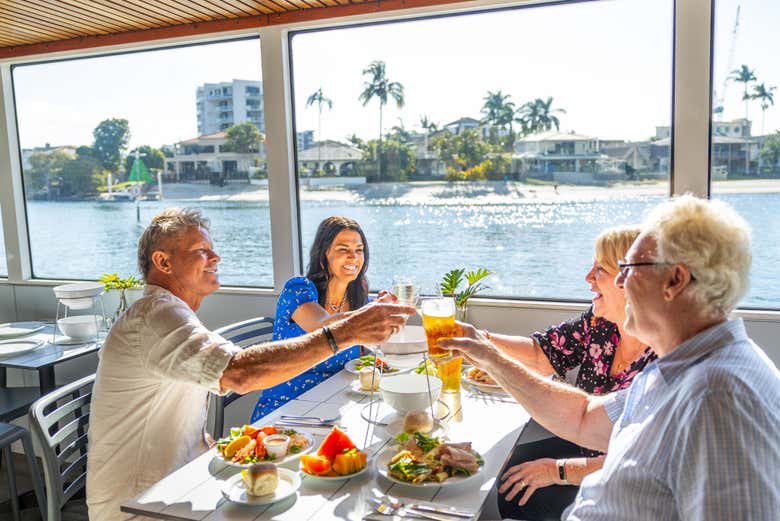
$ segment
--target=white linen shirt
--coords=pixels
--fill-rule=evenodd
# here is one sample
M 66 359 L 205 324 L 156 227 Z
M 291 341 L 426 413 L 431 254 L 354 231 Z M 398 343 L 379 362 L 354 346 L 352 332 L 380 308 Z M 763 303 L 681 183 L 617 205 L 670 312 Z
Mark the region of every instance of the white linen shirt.
M 185 302 L 161 287 L 147 284 L 143 295 L 112 327 L 101 351 L 91 406 L 87 476 L 87 501 L 91 521 L 126 519 L 132 516 L 120 513 L 120 505 L 205 451 L 202 433 L 206 419 L 208 391 L 219 393 L 221 375 L 231 359 L 240 349 L 220 336 L 209 331 Z

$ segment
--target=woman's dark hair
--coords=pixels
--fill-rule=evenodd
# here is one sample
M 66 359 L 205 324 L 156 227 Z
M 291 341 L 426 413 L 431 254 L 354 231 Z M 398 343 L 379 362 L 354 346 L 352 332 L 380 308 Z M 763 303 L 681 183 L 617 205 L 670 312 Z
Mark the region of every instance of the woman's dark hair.
M 314 283 L 318 291 L 318 299 L 321 306 L 326 307 L 326 297 L 328 282 L 331 276 L 327 258 L 327 253 L 338 233 L 344 230 L 352 230 L 359 233 L 363 244 L 364 261 L 358 276 L 348 284 L 346 295 L 351 311 L 367 304 L 369 291 L 368 282 L 365 274 L 369 265 L 369 249 L 366 237 L 360 226 L 355 220 L 340 216 L 333 216 L 325 219 L 319 225 L 312 245 L 306 277 Z

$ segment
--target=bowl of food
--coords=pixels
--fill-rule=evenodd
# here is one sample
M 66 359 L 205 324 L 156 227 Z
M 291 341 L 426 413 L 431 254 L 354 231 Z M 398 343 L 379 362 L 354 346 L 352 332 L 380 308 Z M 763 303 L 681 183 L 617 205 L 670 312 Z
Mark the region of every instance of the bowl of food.
M 427 338 L 423 327 L 415 325 L 406 325 L 393 335 L 384 343 L 380 346 L 383 353 L 388 354 L 406 355 L 407 354 L 422 353 L 427 351 Z
M 384 402 L 401 414 L 405 414 L 414 410 L 424 410 L 429 408 L 432 402 L 437 401 L 441 392 L 442 386 L 441 380 L 421 374 L 404 374 L 380 380 L 380 391 Z
M 96 339 L 98 328 L 102 323 L 102 317 L 98 315 L 75 315 L 61 318 L 57 321 L 57 325 L 62 333 L 73 340 L 80 341 L 87 341 Z

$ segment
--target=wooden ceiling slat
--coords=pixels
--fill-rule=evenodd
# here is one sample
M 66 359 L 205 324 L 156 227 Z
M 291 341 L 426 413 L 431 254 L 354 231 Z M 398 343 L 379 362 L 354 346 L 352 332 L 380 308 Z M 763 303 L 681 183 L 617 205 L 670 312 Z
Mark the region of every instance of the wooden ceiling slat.
M 229 8 L 228 4 L 227 4 L 221 0 L 189 0 L 193 3 L 196 3 L 210 12 L 213 18 L 237 18 L 239 15 L 234 8 Z
M 123 4 L 121 11 L 124 15 L 123 23 L 128 24 L 132 27 L 139 28 L 151 28 L 169 24 L 172 22 L 156 17 L 144 9 L 137 9 L 127 4 Z M 116 9 L 114 0 L 68 0 L 71 2 L 86 3 L 88 9 L 92 9 L 99 12 L 104 15 L 116 16 Z
M 245 12 L 250 16 L 254 16 L 263 14 L 263 11 L 259 7 L 256 2 L 249 0 L 228 0 L 234 5 L 241 9 Z
M 208 21 L 213 19 L 208 11 L 203 10 L 201 6 L 187 0 L 182 1 L 176 0 L 159 0 L 162 2 L 170 6 L 174 9 L 188 12 L 202 21 Z
M 182 14 L 160 2 L 150 2 L 146 0 L 125 0 L 126 3 L 133 6 L 138 10 L 146 10 L 153 11 L 158 19 L 162 21 L 160 25 L 174 25 L 182 23 L 199 21 L 197 17 L 191 16 L 182 17 Z
M 23 30 L 27 34 L 34 34 L 45 35 L 47 39 L 60 39 L 68 37 L 78 37 L 79 33 L 73 30 L 64 30 L 60 27 L 53 26 L 45 22 L 38 20 L 29 20 L 25 17 L 19 16 L 13 12 L 10 16 L 6 14 L 0 14 L 0 18 L 8 23 L 12 31 L 15 30 Z
M 66 37 L 76 37 L 81 34 L 76 29 L 72 28 L 65 24 L 57 23 L 44 18 L 36 17 L 28 12 L 20 12 L 20 9 L 14 9 L 11 11 L 0 11 L 8 20 L 10 18 L 13 24 L 23 24 L 30 27 L 34 30 L 44 30 L 51 31 L 55 37 L 61 38 Z
M 64 2 L 48 0 L 28 0 L 29 4 L 38 6 L 52 13 L 57 13 L 65 20 L 69 20 L 72 26 L 87 28 L 97 33 L 102 32 L 107 33 L 119 31 L 125 28 L 118 24 L 109 22 L 105 17 L 98 18 L 94 16 L 90 16 L 82 11 L 76 9 Z

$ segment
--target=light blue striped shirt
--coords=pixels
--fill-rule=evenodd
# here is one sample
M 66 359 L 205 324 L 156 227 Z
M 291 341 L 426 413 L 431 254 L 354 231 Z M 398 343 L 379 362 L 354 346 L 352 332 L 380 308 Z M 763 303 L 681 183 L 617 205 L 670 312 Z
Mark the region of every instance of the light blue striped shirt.
M 621 520 L 642 521 L 691 520 L 695 521 L 780 520 L 780 371 L 748 337 L 741 318 L 716 325 L 681 344 L 671 352 L 648 365 L 627 390 L 610 395 L 604 408 L 614 424 L 604 468 L 584 478 L 576 502 L 563 517 L 571 521 Z

